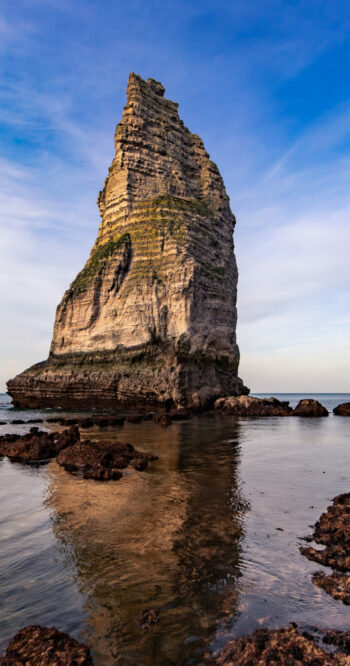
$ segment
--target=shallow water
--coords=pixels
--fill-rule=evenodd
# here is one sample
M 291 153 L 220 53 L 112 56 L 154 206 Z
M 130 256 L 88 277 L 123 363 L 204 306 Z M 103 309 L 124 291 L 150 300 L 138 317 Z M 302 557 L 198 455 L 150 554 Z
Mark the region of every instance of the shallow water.
M 325 419 L 276 418 L 249 420 L 203 416 L 173 424 L 166 429 L 150 422 L 103 430 L 89 430 L 85 436 L 116 437 L 160 457 L 144 472 L 129 471 L 119 482 L 102 483 L 71 476 L 53 461 L 47 466 L 31 467 L 0 460 L 0 499 L 2 508 L 0 522 L 0 650 L 20 627 L 32 623 L 54 625 L 89 643 L 97 665 L 145 665 L 199 664 L 231 638 L 261 626 L 273 627 L 292 622 L 338 628 L 349 627 L 349 609 L 311 584 L 311 573 L 320 567 L 299 555 L 300 537 L 310 533 L 310 527 L 337 493 L 349 491 L 348 454 L 350 419 L 331 416 Z M 160 608 L 160 622 L 149 633 L 142 632 L 137 619 L 144 608 Z M 0 420 L 36 418 L 33 411 L 9 410 L 3 399 Z M 341 402 L 350 401 L 350 395 L 318 397 L 330 409 Z M 26 425 L 0 427 L 0 432 L 28 430 Z M 295 404 L 300 396 L 284 396 Z

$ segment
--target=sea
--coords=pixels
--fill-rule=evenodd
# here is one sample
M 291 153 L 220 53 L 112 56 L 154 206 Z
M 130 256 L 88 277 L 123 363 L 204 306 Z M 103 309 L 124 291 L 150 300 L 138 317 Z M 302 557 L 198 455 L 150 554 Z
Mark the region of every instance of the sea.
M 94 439 L 118 439 L 159 457 L 143 472 L 128 469 L 120 481 L 104 483 L 71 475 L 54 461 L 36 466 L 9 462 L 8 458 L 0 458 L 0 654 L 17 630 L 32 623 L 55 627 L 89 644 L 96 665 L 171 666 L 213 663 L 216 654 L 229 640 L 259 627 L 276 628 L 295 622 L 302 628 L 317 626 L 338 629 L 349 628 L 349 608 L 312 584 L 312 573 L 320 568 L 298 552 L 316 520 L 338 493 L 349 492 L 350 418 L 332 415 L 335 405 L 350 401 L 350 394 L 273 394 L 295 406 L 301 397 L 315 397 L 330 411 L 329 418 L 272 417 L 251 420 L 203 415 L 171 424 L 167 429 L 151 421 L 86 431 L 83 437 Z M 53 410 L 14 410 L 7 395 L 0 395 L 0 435 L 9 432 L 27 433 L 33 419 L 44 419 L 55 414 Z M 139 615 L 147 609 L 159 610 L 159 622 L 149 631 L 143 631 Z M 53 431 L 58 426 L 44 422 L 40 427 Z

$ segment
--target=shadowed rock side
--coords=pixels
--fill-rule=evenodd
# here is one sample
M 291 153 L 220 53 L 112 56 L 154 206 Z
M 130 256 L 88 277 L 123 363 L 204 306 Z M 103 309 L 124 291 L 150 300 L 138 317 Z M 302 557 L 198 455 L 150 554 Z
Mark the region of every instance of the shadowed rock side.
M 329 575 L 321 571 L 316 572 L 313 576 L 313 583 L 321 588 L 336 599 L 350 605 L 350 492 L 338 496 L 333 500 L 333 504 L 328 507 L 327 511 L 323 513 L 315 525 L 313 537 L 316 543 L 324 545 L 324 549 L 320 550 L 310 547 L 302 547 L 299 551 L 309 559 L 323 565 L 335 569 L 334 573 Z
M 266 665 L 295 666 L 323 666 L 350 665 L 350 657 L 340 651 L 329 655 L 324 649 L 315 643 L 311 635 L 305 632 L 299 633 L 296 626 L 276 630 L 258 629 L 250 636 L 236 639 L 230 642 L 217 658 L 216 662 L 217 666 L 262 666 Z M 341 650 L 344 646 L 344 641 L 342 642 L 339 635 L 344 632 L 326 632 L 327 640 L 323 639 L 325 643 L 339 645 Z M 345 643 L 347 648 L 348 633 L 344 631 Z
M 54 628 L 42 627 L 38 625 L 32 625 L 24 628 L 18 632 L 10 642 L 3 658 L 0 658 L 0 666 L 93 666 L 93 662 L 88 648 L 74 639 L 66 633 L 61 632 Z
M 50 406 L 54 407 L 135 405 L 146 406 L 179 404 L 196 408 L 205 407 L 219 396 L 248 393 L 238 376 L 239 351 L 236 342 L 236 304 L 237 270 L 233 247 L 234 218 L 220 173 L 209 157 L 199 136 L 191 133 L 179 118 L 177 104 L 164 98 L 164 87 L 150 78 L 146 81 L 131 73 L 127 89 L 127 104 L 115 134 L 115 155 L 98 202 L 102 219 L 96 241 L 86 264 L 64 295 L 57 311 L 49 359 L 32 367 L 8 382 L 8 390 L 16 406 Z

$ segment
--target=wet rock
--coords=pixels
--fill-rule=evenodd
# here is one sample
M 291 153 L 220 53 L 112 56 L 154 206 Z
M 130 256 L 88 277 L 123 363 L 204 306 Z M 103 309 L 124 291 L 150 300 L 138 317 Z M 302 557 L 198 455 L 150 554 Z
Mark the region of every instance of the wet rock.
M 180 407 L 177 409 L 170 410 L 169 415 L 173 421 L 184 420 L 190 419 L 192 416 L 192 411 L 188 409 L 183 407 L 183 408 Z
M 323 417 L 328 416 L 328 411 L 319 401 L 312 399 L 304 399 L 299 401 L 293 412 L 293 416 L 308 417 Z
M 350 576 L 346 574 L 334 572 L 330 576 L 321 571 L 317 571 L 312 578 L 312 582 L 316 585 L 321 588 L 335 599 L 341 601 L 346 605 L 350 605 Z
M 139 452 L 130 444 L 125 444 L 113 441 L 94 441 L 86 440 L 65 448 L 57 455 L 57 462 L 61 465 L 68 471 L 82 474 L 84 478 L 90 478 L 98 480 L 118 480 L 123 476 L 120 470 L 126 468 L 130 463 L 138 470 L 142 470 L 146 468 L 150 460 L 155 460 L 157 457 Z
M 296 624 L 289 627 L 275 630 L 259 629 L 249 636 L 235 639 L 228 644 L 216 659 L 216 664 L 222 666 L 262 666 L 266 664 L 277 666 L 302 666 L 306 665 L 315 666 L 321 666 L 350 665 L 350 658 L 340 652 L 329 654 L 314 642 L 311 635 L 298 633 Z
M 299 550 L 305 557 L 320 564 L 333 568 L 337 571 L 331 575 L 320 572 L 315 573 L 313 577 L 313 583 L 325 590 L 330 595 L 346 604 L 350 604 L 350 576 L 346 574 L 350 569 L 350 493 L 345 493 L 334 498 L 333 502 L 321 516 L 314 526 L 313 541 L 326 547 L 321 550 L 311 547 L 303 547 Z
M 350 416 L 350 404 L 349 402 L 347 403 L 343 403 L 334 408 L 333 411 L 335 415 L 348 416 Z
M 5 455 L 13 461 L 22 462 L 35 462 L 55 457 L 60 450 L 77 442 L 80 437 L 78 428 L 75 426 L 62 432 L 58 432 L 48 433 L 44 431 L 40 431 L 38 427 L 32 427 L 29 433 L 22 435 L 5 435 L 0 438 L 0 455 Z
M 170 414 L 166 413 L 155 413 L 153 416 L 153 422 L 157 423 L 163 426 L 164 427 L 168 427 L 171 423 L 171 419 L 172 421 Z
M 21 424 L 25 424 L 25 421 L 21 419 L 16 419 L 11 421 L 11 424 L 16 424 L 14 425 Z
M 313 535 L 314 541 L 325 546 L 324 550 L 317 550 L 311 547 L 304 547 L 300 549 L 302 554 L 312 560 L 324 565 L 329 566 L 340 571 L 345 571 L 350 570 L 350 493 L 344 493 L 334 498 L 333 502 L 321 516 L 315 525 Z
M 149 631 L 153 626 L 159 622 L 160 617 L 160 613 L 159 609 L 146 609 L 142 611 L 142 612 L 139 618 L 140 625 L 144 631 Z
M 348 655 L 350 655 L 350 631 L 330 630 L 321 630 L 322 637 L 322 641 L 326 644 L 336 646 L 343 652 Z
M 287 416 L 292 413 L 292 409 L 289 405 L 289 402 L 281 401 L 273 397 L 266 399 L 254 398 L 256 397 L 242 395 L 238 397 L 230 396 L 216 400 L 214 404 L 215 411 L 245 417 L 252 417 Z
M 43 419 L 39 418 L 35 419 L 30 419 L 26 421 L 27 424 L 36 423 L 43 423 Z
M 9 644 L 4 657 L 0 659 L 0 666 L 93 666 L 93 662 L 88 648 L 83 644 L 74 639 L 66 633 L 61 632 L 54 628 L 42 627 L 38 625 L 33 625 L 24 628 L 16 634 Z

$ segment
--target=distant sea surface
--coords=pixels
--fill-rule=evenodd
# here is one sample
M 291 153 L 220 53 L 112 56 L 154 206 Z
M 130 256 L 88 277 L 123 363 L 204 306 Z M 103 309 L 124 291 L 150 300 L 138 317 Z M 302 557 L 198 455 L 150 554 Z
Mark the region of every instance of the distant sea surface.
M 311 584 L 312 573 L 320 567 L 299 554 L 303 538 L 336 494 L 350 491 L 349 464 L 350 418 L 333 416 L 332 411 L 337 404 L 350 401 L 350 394 L 271 394 L 295 406 L 300 398 L 314 397 L 330 410 L 329 418 L 311 419 L 288 417 L 247 420 L 204 415 L 163 428 L 151 422 L 87 431 L 81 436 L 92 439 L 116 438 L 158 456 L 145 472 L 127 471 L 121 481 L 102 483 L 71 475 L 52 461 L 48 465 L 29 466 L 0 460 L 0 653 L 17 630 L 30 623 L 56 627 L 86 642 L 91 647 L 96 665 L 103 666 L 166 666 L 202 663 L 205 655 L 213 655 L 229 640 L 259 627 L 278 627 L 295 620 L 302 628 L 318 625 L 330 628 L 348 628 L 348 608 Z M 13 410 L 8 396 L 0 394 L 0 435 L 6 432 L 27 432 L 31 424 L 10 424 L 14 420 L 44 419 L 56 413 L 52 410 Z M 138 617 L 146 607 L 160 610 L 160 622 L 149 632 L 142 631 Z M 57 426 L 45 423 L 39 426 L 52 431 Z

